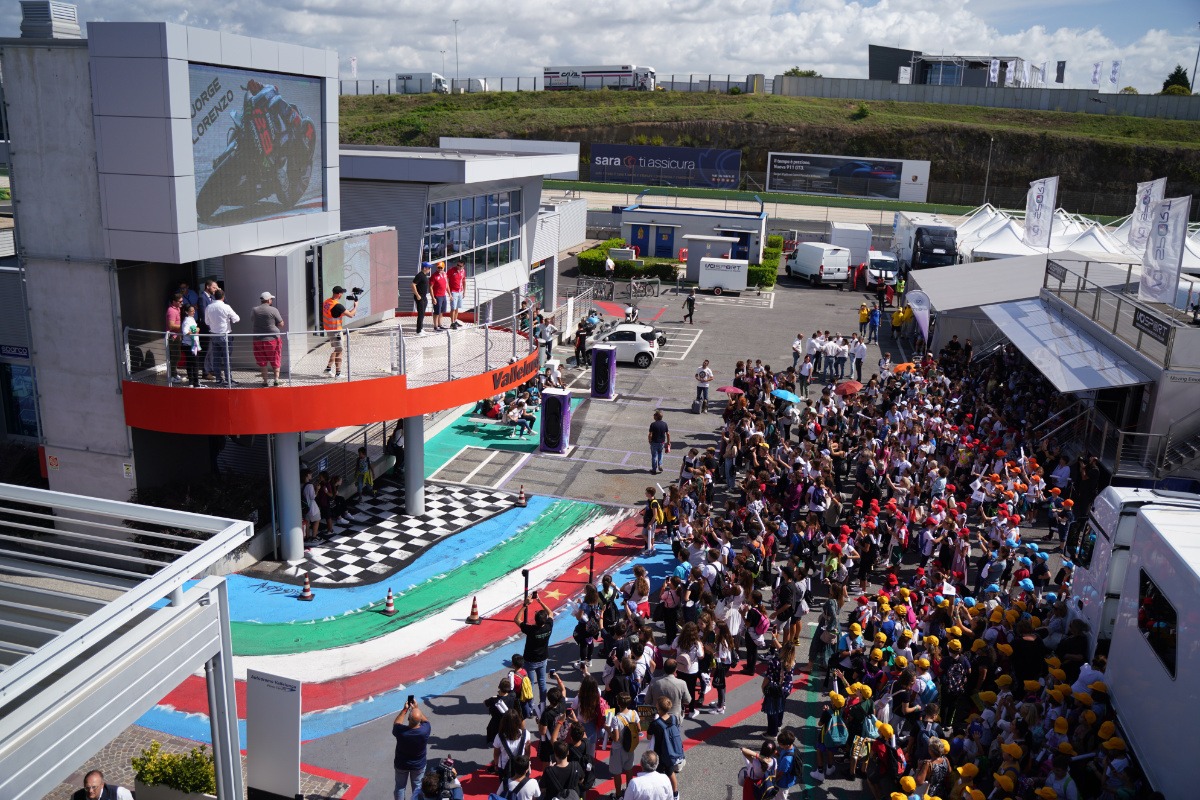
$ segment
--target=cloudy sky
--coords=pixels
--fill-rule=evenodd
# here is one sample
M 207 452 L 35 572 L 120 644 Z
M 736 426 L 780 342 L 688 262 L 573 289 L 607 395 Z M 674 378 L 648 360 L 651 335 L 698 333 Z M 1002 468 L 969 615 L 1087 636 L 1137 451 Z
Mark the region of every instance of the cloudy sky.
M 456 50 L 460 77 L 533 76 L 545 65 L 631 63 L 653 65 L 661 76 L 673 73 L 777 73 L 793 65 L 816 69 L 825 76 L 866 77 L 868 42 L 939 53 L 1014 55 L 1034 62 L 1067 60 L 1066 87 L 1087 88 L 1093 61 L 1105 61 L 1103 91 L 1116 91 L 1107 81 L 1111 60 L 1123 61 L 1119 86 L 1132 85 L 1144 93 L 1160 91 L 1163 78 L 1179 62 L 1191 73 L 1200 38 L 1200 4 L 1193 0 L 842 0 L 643 0 L 626 3 L 589 3 L 572 0 L 442 0 L 433 3 L 410 0 L 203 0 L 199 3 L 170 0 L 99 0 L 79 3 L 80 20 L 163 20 L 334 49 L 341 54 L 344 78 L 350 77 L 349 56 L 357 57 L 359 78 L 387 77 L 399 70 L 442 71 L 443 49 L 447 75 L 454 78 Z M 10 0 L 0 7 L 4 35 L 18 35 L 19 4 Z M 456 48 L 454 17 L 459 19 Z

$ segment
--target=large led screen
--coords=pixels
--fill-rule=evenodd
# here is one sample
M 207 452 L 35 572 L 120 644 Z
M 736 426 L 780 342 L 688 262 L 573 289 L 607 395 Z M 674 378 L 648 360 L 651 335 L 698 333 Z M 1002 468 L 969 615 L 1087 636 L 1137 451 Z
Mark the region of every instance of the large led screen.
M 398 255 L 395 231 L 387 231 L 353 236 L 318 245 L 318 258 L 322 299 L 329 296 L 333 287 L 339 285 L 346 289 L 347 297 L 343 301 L 348 308 L 355 309 L 355 319 L 346 326 L 359 322 L 374 314 L 395 308 L 397 303 Z
M 190 107 L 198 226 L 202 230 L 322 211 L 325 203 L 325 167 L 323 151 L 322 79 L 189 63 Z

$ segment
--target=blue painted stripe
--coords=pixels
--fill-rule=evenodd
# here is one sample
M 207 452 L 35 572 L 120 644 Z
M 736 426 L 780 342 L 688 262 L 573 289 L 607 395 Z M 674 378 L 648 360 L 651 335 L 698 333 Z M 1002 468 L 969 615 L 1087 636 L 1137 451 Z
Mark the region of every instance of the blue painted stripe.
M 387 715 L 394 715 L 402 708 L 409 694 L 422 698 L 441 696 L 455 691 L 465 683 L 497 673 L 506 667 L 510 653 L 503 646 L 498 646 L 458 667 L 426 680 L 411 684 L 350 705 L 304 715 L 302 719 L 302 739 L 307 741 L 341 733 L 351 728 Z M 187 714 L 162 707 L 157 707 L 141 717 L 138 724 L 155 730 L 204 742 L 210 742 L 209 719 L 203 715 Z M 619 586 L 632 578 L 635 563 L 645 567 L 653 584 L 658 586 L 673 569 L 676 563 L 669 545 L 660 542 L 654 555 L 627 562 L 612 573 L 614 582 Z M 570 613 L 560 613 L 555 618 L 553 640 L 556 644 L 569 639 L 577 621 Z M 245 748 L 245 722 L 239 721 L 239 731 Z

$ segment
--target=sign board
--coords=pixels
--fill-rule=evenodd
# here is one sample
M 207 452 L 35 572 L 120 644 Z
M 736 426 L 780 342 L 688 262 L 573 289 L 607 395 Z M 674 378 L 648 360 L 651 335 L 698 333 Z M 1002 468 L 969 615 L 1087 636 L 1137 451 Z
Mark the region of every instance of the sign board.
M 25 346 L 7 345 L 0 345 L 0 357 L 4 358 L 25 359 L 29 359 L 29 348 Z
M 917 202 L 927 202 L 930 162 L 880 158 L 772 152 L 768 154 L 767 169 L 767 191 L 892 199 Z
M 1046 270 L 1049 275 L 1061 282 L 1065 281 L 1067 277 L 1067 273 L 1065 267 L 1053 261 L 1048 261 Z
M 248 797 L 255 798 L 294 798 L 300 794 L 301 713 L 301 683 L 296 680 L 250 669 L 246 679 L 246 728 Z
M 900 66 L 898 73 L 898 84 L 907 85 L 912 83 L 912 67 Z
M 1135 309 L 1133 317 L 1133 327 L 1166 346 L 1170 337 L 1170 324 L 1156 317 L 1143 309 Z
M 741 150 L 734 150 L 657 146 L 625 145 L 594 143 L 589 146 L 590 180 L 614 183 L 659 184 L 721 188 L 736 188 L 740 183 Z
M 133 465 L 128 462 L 122 462 L 122 473 L 124 478 L 132 480 L 134 477 Z
M 58 457 L 54 455 L 48 455 L 47 458 L 47 465 L 50 470 L 56 471 L 60 469 L 60 462 Z

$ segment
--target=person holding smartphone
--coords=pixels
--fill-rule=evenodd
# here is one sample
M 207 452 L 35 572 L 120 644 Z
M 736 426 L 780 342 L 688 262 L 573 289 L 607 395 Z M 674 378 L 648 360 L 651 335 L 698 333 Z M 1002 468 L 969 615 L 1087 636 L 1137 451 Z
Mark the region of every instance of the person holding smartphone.
M 405 705 L 394 719 L 392 733 L 396 741 L 394 756 L 395 786 L 394 791 L 394 800 L 405 800 L 407 790 L 410 785 L 414 796 L 419 792 L 426 770 L 427 745 L 431 730 L 431 725 L 419 707 L 414 696 L 410 695 Z

